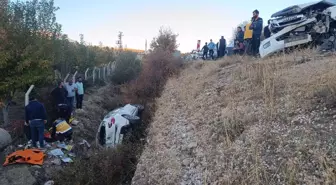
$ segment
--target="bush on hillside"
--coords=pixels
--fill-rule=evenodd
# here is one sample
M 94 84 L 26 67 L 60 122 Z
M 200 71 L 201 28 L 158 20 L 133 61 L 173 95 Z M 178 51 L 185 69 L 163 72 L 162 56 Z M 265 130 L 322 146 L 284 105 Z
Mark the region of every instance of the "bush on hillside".
M 116 60 L 115 69 L 113 73 L 111 78 L 114 83 L 121 84 L 125 83 L 137 77 L 141 69 L 141 62 L 138 58 L 137 60 L 137 54 L 132 52 L 130 52 L 126 51 L 128 52 L 123 52 L 118 56 Z
M 173 33 L 173 31 L 169 28 L 167 28 L 161 27 L 159 31 L 159 35 L 151 41 L 151 50 L 155 52 L 157 50 L 159 50 L 172 53 L 175 52 L 178 47 L 177 40 L 178 34 Z
M 151 53 L 145 57 L 143 63 L 142 70 L 138 78 L 130 83 L 127 88 L 126 96 L 127 96 L 129 102 L 137 101 L 145 97 L 149 98 L 158 97 L 162 89 L 166 82 L 167 78 L 173 75 L 177 74 L 182 64 L 182 60 L 173 56 L 171 54 L 161 50 L 157 50 L 156 52 Z
M 127 88 L 125 92 L 126 102 L 136 102 L 141 103 L 140 100 L 146 101 L 148 99 L 158 97 L 162 89 L 166 82 L 167 78 L 173 75 L 177 74 L 182 65 L 182 58 L 174 57 L 173 54 L 177 49 L 178 45 L 176 40 L 178 35 L 173 33 L 171 29 L 161 27 L 158 36 L 154 38 L 151 44 L 151 52 L 144 57 L 142 64 L 142 69 L 140 74 L 138 78 L 132 81 L 126 88 Z

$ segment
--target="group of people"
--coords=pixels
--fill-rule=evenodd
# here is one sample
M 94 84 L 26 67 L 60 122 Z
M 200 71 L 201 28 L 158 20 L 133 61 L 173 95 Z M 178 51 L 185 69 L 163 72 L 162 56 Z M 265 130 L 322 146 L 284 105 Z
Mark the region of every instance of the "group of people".
M 264 31 L 264 37 L 268 39 L 271 35 L 269 28 L 270 21 L 268 21 L 268 25 L 263 28 L 263 20 L 260 16 L 259 18 L 259 13 L 258 9 L 253 11 L 253 16 L 250 23 L 246 24 L 244 32 L 241 27 L 238 27 L 236 37 L 234 41 L 234 46 L 233 50 L 234 54 L 243 54 L 245 53 L 250 54 L 256 57 L 259 53 L 259 49 L 261 40 L 260 41 L 263 29 Z
M 209 44 L 206 42 L 202 49 L 203 51 L 203 55 L 202 57 L 204 60 L 208 58 L 208 54 L 209 52 L 209 57 L 213 60 L 215 59 L 214 54 L 215 49 L 217 52 L 217 58 L 220 58 L 225 56 L 226 50 L 226 40 L 223 35 L 220 40 L 215 44 L 211 38 Z
M 74 106 L 74 99 L 76 98 L 76 109 L 82 109 L 82 105 L 84 93 L 84 88 L 81 76 L 80 76 L 75 84 L 71 79 L 66 84 L 62 81 L 58 81 L 58 86 L 51 92 L 53 111 L 54 116 L 55 120 L 52 124 L 48 132 L 50 133 L 52 142 L 58 140 L 58 141 L 71 140 L 72 138 L 72 129 L 70 125 L 70 119 L 73 112 Z M 45 132 L 45 126 L 47 123 L 47 113 L 44 105 L 37 100 L 37 96 L 35 91 L 32 91 L 29 100 L 29 104 L 25 108 L 25 130 L 27 139 L 32 141 L 33 147 L 37 147 L 37 142 L 39 140 L 40 148 L 44 148 Z
M 261 39 L 262 33 L 264 30 L 264 38 L 269 38 L 271 35 L 269 28 L 270 21 L 268 21 L 268 25 L 263 28 L 263 19 L 259 15 L 259 11 L 254 9 L 253 14 L 252 21 L 244 26 L 244 31 L 242 27 L 237 27 L 236 36 L 234 40 L 234 44 L 233 53 L 242 55 L 246 53 L 253 56 L 257 57 L 259 54 L 259 50 Z M 223 35 L 216 45 L 211 38 L 209 43 L 206 42 L 202 49 L 203 53 L 202 57 L 204 60 L 208 58 L 208 54 L 211 59 L 214 59 L 214 51 L 217 50 L 217 57 L 220 58 L 226 55 L 226 41 Z

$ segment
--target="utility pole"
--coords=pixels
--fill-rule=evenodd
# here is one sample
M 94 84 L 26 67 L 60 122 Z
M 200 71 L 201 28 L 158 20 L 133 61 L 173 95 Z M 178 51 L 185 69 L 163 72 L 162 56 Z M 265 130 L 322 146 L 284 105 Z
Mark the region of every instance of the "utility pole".
M 124 36 L 123 33 L 124 32 L 119 31 L 117 45 L 118 45 L 120 50 L 122 50 L 123 46 L 122 43 L 122 37 Z

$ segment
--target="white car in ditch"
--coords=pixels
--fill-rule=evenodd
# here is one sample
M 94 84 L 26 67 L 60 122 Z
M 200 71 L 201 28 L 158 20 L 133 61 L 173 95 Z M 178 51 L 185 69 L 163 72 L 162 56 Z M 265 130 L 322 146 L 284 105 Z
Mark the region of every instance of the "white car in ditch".
M 115 109 L 107 114 L 104 118 L 102 122 L 100 123 L 96 137 L 96 141 L 97 145 L 106 148 L 112 148 L 122 143 L 124 135 L 132 131 L 137 125 L 141 123 L 140 115 L 144 108 L 144 106 L 136 104 L 128 104 L 124 106 L 116 109 Z

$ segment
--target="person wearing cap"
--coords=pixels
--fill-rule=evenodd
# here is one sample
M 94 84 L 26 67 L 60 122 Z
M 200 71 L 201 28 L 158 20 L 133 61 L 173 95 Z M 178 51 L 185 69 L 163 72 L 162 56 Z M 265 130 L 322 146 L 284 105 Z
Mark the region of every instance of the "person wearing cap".
M 31 134 L 32 142 L 33 147 L 37 147 L 37 140 L 39 141 L 41 149 L 42 148 L 44 148 L 44 131 L 45 125 L 47 122 L 47 117 L 46 110 L 43 104 L 38 101 L 37 102 L 35 90 L 30 93 L 29 103 L 25 108 L 25 117 L 26 121 L 29 125 L 31 130 Z
M 258 10 L 254 10 L 253 13 L 252 22 L 249 28 L 251 30 L 253 30 L 252 37 L 252 44 L 251 42 L 252 48 L 252 54 L 255 56 L 257 56 L 259 52 L 260 40 L 260 39 L 262 32 L 263 26 L 263 22 L 262 18 L 259 17 L 259 12 Z

